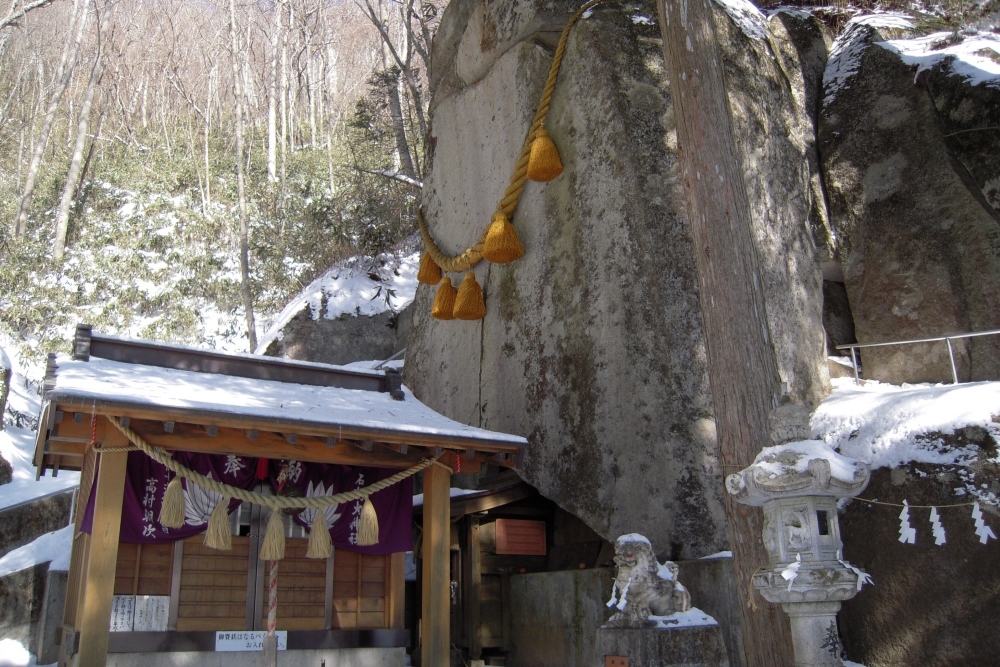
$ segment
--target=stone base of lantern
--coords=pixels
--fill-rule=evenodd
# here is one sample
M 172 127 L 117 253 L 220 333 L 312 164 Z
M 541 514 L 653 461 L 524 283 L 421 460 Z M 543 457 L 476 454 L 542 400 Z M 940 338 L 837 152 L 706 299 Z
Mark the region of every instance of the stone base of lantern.
M 665 629 L 657 628 L 644 629 L 628 628 L 601 628 L 597 630 L 596 653 L 599 662 L 592 667 L 605 667 L 607 656 L 622 656 L 628 659 L 628 667 L 730 667 L 721 629 L 716 625 L 712 626 L 682 627 Z

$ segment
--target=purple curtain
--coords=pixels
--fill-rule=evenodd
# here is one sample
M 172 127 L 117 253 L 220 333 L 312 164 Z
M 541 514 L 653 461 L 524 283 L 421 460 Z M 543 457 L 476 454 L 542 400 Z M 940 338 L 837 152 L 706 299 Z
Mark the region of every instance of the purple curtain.
M 205 530 L 210 516 L 222 496 L 185 481 L 185 525 L 177 530 L 161 527 L 158 521 L 165 488 L 175 474 L 141 452 L 129 452 L 122 510 L 120 541 L 130 543 L 170 542 L 196 535 Z M 370 496 L 379 519 L 380 539 L 377 545 L 362 547 L 357 545 L 357 529 L 363 501 L 352 501 L 327 508 L 324 513 L 335 548 L 369 554 L 385 554 L 412 549 L 412 477 Z M 295 488 L 304 496 L 329 495 L 366 486 L 395 474 L 396 470 L 388 469 L 295 462 L 288 462 L 286 489 Z M 255 475 L 258 459 L 228 455 L 212 455 L 177 452 L 174 458 L 185 467 L 237 488 L 252 489 L 256 482 Z M 91 533 L 96 489 L 95 482 L 87 503 L 81 528 L 83 532 Z M 273 490 L 278 491 L 277 477 L 283 463 L 271 460 L 268 469 L 268 477 Z M 294 518 L 308 529 L 315 515 L 313 510 L 307 510 Z M 240 500 L 231 500 L 228 512 L 234 511 L 240 504 Z

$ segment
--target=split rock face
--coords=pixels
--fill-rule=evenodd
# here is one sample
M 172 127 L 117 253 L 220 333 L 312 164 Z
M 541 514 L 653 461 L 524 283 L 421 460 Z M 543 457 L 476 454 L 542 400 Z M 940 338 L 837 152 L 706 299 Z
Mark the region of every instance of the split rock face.
M 1000 113 L 1000 89 L 972 85 L 944 64 L 920 73 L 879 42 L 902 35 L 862 24 L 851 26 L 839 39 L 828 73 L 825 98 L 819 121 L 819 139 L 833 225 L 838 238 L 843 274 L 859 342 L 871 342 L 913 339 L 1000 328 L 1000 171 L 995 134 L 968 129 L 996 124 Z M 952 381 L 952 371 L 945 342 L 862 350 L 864 376 L 888 382 Z M 961 381 L 1000 379 L 1000 337 L 987 337 L 954 343 L 956 368 Z
M 566 171 L 550 184 L 528 183 L 512 220 L 526 248 L 525 257 L 509 265 L 480 264 L 474 271 L 486 294 L 487 316 L 480 322 L 438 321 L 429 317 L 435 289 L 418 288 L 407 350 L 406 381 L 419 399 L 457 421 L 527 436 L 531 446 L 519 473 L 544 494 L 610 540 L 622 533 L 642 531 L 671 558 L 695 558 L 726 547 L 722 476 L 718 460 L 692 243 L 684 212 L 672 109 L 653 5 L 624 5 L 608 0 L 573 28 L 546 127 L 559 149 Z M 579 3 L 453 1 L 444 14 L 433 52 L 432 154 L 423 194 L 424 215 L 439 246 L 455 255 L 474 243 L 488 223 L 508 182 L 535 109 L 560 31 Z M 772 147 L 757 135 L 743 148 L 754 169 L 780 169 L 772 178 L 753 182 L 751 197 L 766 292 L 783 300 L 769 307 L 769 332 L 788 395 L 807 406 L 818 400 L 826 389 L 819 273 L 809 229 L 811 204 L 806 142 L 795 136 Z M 761 122 L 774 131 L 800 133 L 797 111 L 769 114 L 766 105 L 790 103 L 791 85 L 780 77 L 767 42 L 743 36 L 726 56 L 728 68 L 754 68 L 769 74 L 758 89 L 747 87 L 731 98 L 741 131 L 754 131 Z

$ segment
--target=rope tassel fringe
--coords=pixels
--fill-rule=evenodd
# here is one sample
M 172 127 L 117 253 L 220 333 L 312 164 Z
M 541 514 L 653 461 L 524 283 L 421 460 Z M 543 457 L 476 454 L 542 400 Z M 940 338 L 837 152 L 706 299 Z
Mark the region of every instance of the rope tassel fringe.
M 311 524 L 308 545 L 306 553 L 306 558 L 327 559 L 333 554 L 332 541 L 323 511 L 319 510 L 315 510 L 315 515 Z
M 441 281 L 442 275 L 441 269 L 433 259 L 429 253 L 425 252 L 422 256 L 418 271 L 417 279 L 419 283 L 430 285 L 436 285 Z
M 557 149 L 544 127 L 539 127 L 531 146 L 527 171 L 527 179 L 538 182 L 548 182 L 559 176 L 564 169 Z
M 260 559 L 267 561 L 281 560 L 284 556 L 285 546 L 285 528 L 281 512 L 276 510 L 272 510 L 270 516 L 266 529 L 260 552 Z
M 357 533 L 357 542 L 359 546 L 371 546 L 379 543 L 379 528 L 377 514 L 369 496 L 364 503 L 360 517 Z
M 182 477 L 176 474 L 168 484 L 164 493 L 159 518 L 159 523 L 166 528 L 180 528 L 184 525 L 185 519 L 185 504 L 184 489 L 182 483 Z
M 478 320 L 485 317 L 486 310 L 483 292 L 476 279 L 474 272 L 468 271 L 457 293 L 453 312 L 454 318 L 462 320 Z
M 456 297 L 456 291 L 451 282 L 451 278 L 445 277 L 441 279 L 436 295 L 431 314 L 433 318 L 440 320 L 449 320 L 454 319 L 454 308 Z
M 213 511 L 210 517 L 204 539 L 204 545 L 210 548 L 220 550 L 231 550 L 231 531 L 229 525 L 229 518 L 228 509 L 230 501 L 229 497 L 223 496 Z
M 492 221 L 487 231 L 486 237 L 483 248 L 483 258 L 493 263 L 503 264 L 517 260 L 524 255 L 524 249 L 516 230 L 506 215 L 501 211 L 497 211 L 493 216 Z

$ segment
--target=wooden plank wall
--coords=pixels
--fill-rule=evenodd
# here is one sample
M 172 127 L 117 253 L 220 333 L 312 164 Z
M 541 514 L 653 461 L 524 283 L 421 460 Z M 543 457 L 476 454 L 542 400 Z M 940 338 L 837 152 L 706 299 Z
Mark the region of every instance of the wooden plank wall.
M 247 584 L 249 560 L 249 537 L 232 536 L 232 551 L 218 551 L 202 545 L 204 537 L 199 535 L 185 540 L 183 552 L 177 630 L 240 630 L 245 628 Z
M 116 568 L 114 595 L 147 595 L 166 596 L 170 594 L 171 573 L 174 547 L 172 543 L 140 545 L 136 544 L 120 543 Z
M 325 621 L 325 607 L 324 603 L 327 565 L 325 560 L 305 558 L 308 540 L 304 539 L 286 539 L 285 548 L 285 558 L 278 563 L 277 612 L 277 630 L 311 630 L 324 629 Z M 267 568 L 264 572 L 265 581 L 263 598 L 260 602 L 260 610 L 262 627 L 266 627 L 267 610 Z
M 244 630 L 249 558 L 249 537 L 233 536 L 233 551 L 221 552 L 204 546 L 202 535 L 184 541 L 179 595 L 177 630 Z M 350 629 L 403 627 L 403 554 L 374 556 L 339 550 L 334 555 L 334 567 L 332 628 Z M 307 539 L 287 539 L 286 556 L 279 564 L 278 630 L 322 630 L 325 624 L 327 561 L 306 558 Z M 174 548 L 173 544 L 144 545 L 120 543 L 115 574 L 114 595 L 170 595 Z M 266 623 L 266 594 L 260 604 L 262 624 Z
M 392 577 L 390 557 L 365 555 L 347 551 L 339 550 L 335 553 L 333 611 L 333 627 L 346 629 L 351 628 L 383 628 L 390 627 L 387 611 L 387 598 Z

